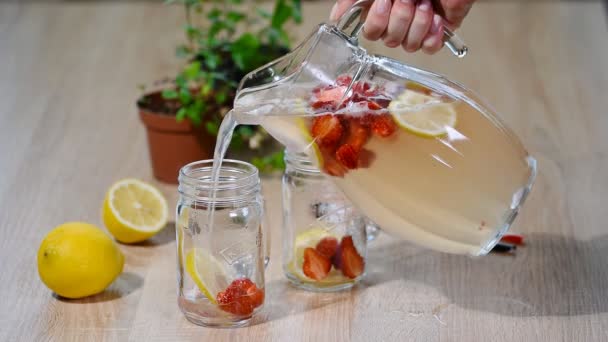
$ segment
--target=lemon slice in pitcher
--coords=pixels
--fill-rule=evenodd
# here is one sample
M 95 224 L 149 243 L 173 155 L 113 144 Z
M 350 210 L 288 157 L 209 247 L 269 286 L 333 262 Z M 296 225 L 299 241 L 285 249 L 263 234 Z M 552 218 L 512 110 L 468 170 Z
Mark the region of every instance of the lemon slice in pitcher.
M 213 304 L 217 304 L 215 297 L 217 293 L 229 286 L 228 277 L 221 263 L 210 254 L 202 249 L 198 248 L 193 248 L 186 254 L 185 263 L 185 270 L 196 284 L 203 295 Z
M 318 168 L 322 168 L 324 160 L 320 149 L 318 145 L 315 141 L 311 134 L 304 118 L 298 117 L 296 120 L 296 124 L 299 129 L 301 134 L 304 138 L 309 144 L 308 145 L 312 152 L 313 161 Z
M 432 96 L 411 90 L 405 90 L 402 94 L 395 99 L 389 104 L 388 109 L 391 114 L 398 125 L 410 132 L 423 137 L 436 137 L 447 133 L 447 129 L 456 126 L 457 114 L 452 103 L 446 103 Z

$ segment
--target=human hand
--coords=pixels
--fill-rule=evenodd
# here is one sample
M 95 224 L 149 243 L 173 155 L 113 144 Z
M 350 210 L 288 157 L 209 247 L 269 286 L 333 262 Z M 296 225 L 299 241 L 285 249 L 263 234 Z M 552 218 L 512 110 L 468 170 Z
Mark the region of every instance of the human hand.
M 366 38 L 373 41 L 382 39 L 386 46 L 393 48 L 401 45 L 405 51 L 412 52 L 422 49 L 425 53 L 432 54 L 440 50 L 443 45 L 443 30 L 445 26 L 451 29 L 458 28 L 476 0 L 375 0 L 366 15 L 363 32 Z M 330 20 L 335 21 L 357 0 L 337 0 L 330 15 Z

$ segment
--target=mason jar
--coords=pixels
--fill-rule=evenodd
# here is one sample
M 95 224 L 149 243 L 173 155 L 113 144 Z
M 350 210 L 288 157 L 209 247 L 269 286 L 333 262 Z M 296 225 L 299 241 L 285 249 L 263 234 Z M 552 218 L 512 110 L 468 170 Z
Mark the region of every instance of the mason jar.
M 294 153 L 286 150 L 285 155 L 286 168 L 282 180 L 283 216 L 283 228 L 282 259 L 284 274 L 296 286 L 307 290 L 328 292 L 346 289 L 352 287 L 364 276 L 367 241 L 366 225 L 367 221 L 348 201 L 344 196 L 319 170 L 310 160 L 306 154 Z M 377 228 L 370 223 L 370 230 L 377 232 Z M 370 234 L 371 239 L 376 235 Z
M 257 168 L 245 162 L 234 160 L 223 160 L 214 194 L 211 178 L 213 160 L 205 160 L 188 164 L 181 169 L 179 175 L 179 200 L 177 206 L 177 222 L 176 226 L 178 273 L 178 305 L 188 320 L 199 325 L 228 327 L 245 325 L 263 306 L 265 294 L 264 270 L 266 253 L 262 221 L 264 212 L 260 181 Z

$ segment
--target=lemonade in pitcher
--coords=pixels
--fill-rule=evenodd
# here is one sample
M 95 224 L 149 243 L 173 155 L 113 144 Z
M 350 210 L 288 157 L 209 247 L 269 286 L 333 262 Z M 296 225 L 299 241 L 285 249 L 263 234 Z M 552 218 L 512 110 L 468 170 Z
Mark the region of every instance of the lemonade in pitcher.
M 287 86 L 284 91 L 277 87 L 271 91 L 282 99 L 274 103 L 259 97 L 252 108 L 248 99 L 243 106 L 236 105 L 234 114 L 238 121 L 260 124 L 289 148 L 306 151 L 322 170 L 364 214 L 388 232 L 433 249 L 450 253 L 478 255 L 487 253 L 501 234 L 508 228 L 528 191 L 535 173 L 535 162 L 511 133 L 498 121 L 471 103 L 412 81 L 375 83 L 370 80 L 353 81 L 351 75 L 340 75 L 335 82 L 313 86 Z

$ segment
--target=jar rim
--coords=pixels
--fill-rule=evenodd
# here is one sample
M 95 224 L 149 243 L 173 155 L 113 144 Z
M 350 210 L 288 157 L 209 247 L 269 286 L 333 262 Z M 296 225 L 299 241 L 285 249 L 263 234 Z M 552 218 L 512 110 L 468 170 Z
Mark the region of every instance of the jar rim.
M 216 185 L 215 189 L 220 190 L 232 190 L 259 184 L 259 170 L 253 165 L 243 161 L 231 159 L 224 159 L 220 168 L 220 177 L 222 177 L 222 171 L 231 173 L 230 179 L 220 179 L 214 183 L 211 179 L 211 174 L 213 166 L 213 159 L 207 159 L 190 163 L 182 167 L 179 172 L 178 180 L 180 184 L 207 190 L 211 190 L 214 184 Z M 198 176 L 195 173 L 202 173 L 206 174 L 204 177 Z
M 304 152 L 293 152 L 285 148 L 284 157 L 285 163 L 290 166 L 299 171 L 303 171 L 311 173 L 320 173 L 320 171 L 311 158 L 308 153 Z

